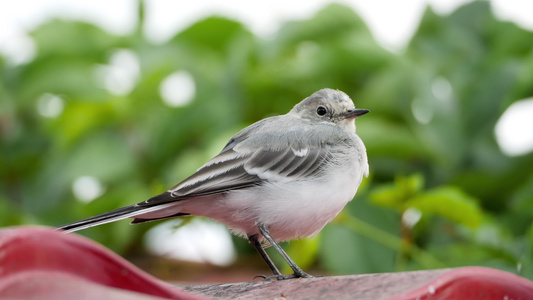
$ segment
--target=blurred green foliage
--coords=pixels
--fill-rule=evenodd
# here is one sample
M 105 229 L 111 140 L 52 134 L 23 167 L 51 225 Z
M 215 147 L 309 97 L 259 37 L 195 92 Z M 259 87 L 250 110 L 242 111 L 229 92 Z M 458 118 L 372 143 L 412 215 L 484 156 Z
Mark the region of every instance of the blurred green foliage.
M 128 36 L 116 36 L 90 24 L 75 21 L 51 20 L 31 32 L 38 50 L 33 61 L 15 66 L 0 56 L 0 225 L 39 224 L 56 226 L 145 199 L 174 185 L 219 151 L 229 137 L 243 127 L 269 115 L 286 113 L 294 104 L 322 87 L 340 89 L 354 98 L 357 106 L 370 109 L 372 113 L 357 121 L 358 132 L 367 146 L 371 174 L 342 214 L 315 239 L 287 243 L 288 251 L 303 268 L 314 266 L 332 274 L 379 272 L 473 265 L 496 267 L 533 279 L 533 153 L 512 158 L 501 153 L 494 136 L 494 125 L 506 108 L 516 100 L 533 96 L 533 33 L 493 17 L 488 2 L 473 2 L 444 17 L 436 14 L 428 7 L 414 36 L 403 53 L 392 54 L 379 46 L 360 17 L 347 7 L 332 3 L 310 19 L 285 23 L 271 40 L 259 39 L 238 22 L 216 16 L 197 22 L 162 45 L 152 45 L 142 36 L 140 27 Z M 124 94 L 112 93 L 103 86 L 99 68 L 109 65 L 112 54 L 125 49 L 137 56 L 140 71 L 132 90 Z M 153 224 L 134 226 L 119 222 L 81 232 L 123 254 L 138 248 L 143 233 Z M 169 107 L 162 101 L 158 86 L 169 75 L 183 69 L 193 76 L 197 90 L 192 103 L 182 107 Z M 72 190 L 74 179 L 88 175 L 100 179 L 106 191 L 90 204 L 75 200 Z M 53 119 L 38 114 L 39 98 L 45 94 L 60 96 L 64 104 L 63 112 Z M 254 251 L 240 241 L 241 251 Z

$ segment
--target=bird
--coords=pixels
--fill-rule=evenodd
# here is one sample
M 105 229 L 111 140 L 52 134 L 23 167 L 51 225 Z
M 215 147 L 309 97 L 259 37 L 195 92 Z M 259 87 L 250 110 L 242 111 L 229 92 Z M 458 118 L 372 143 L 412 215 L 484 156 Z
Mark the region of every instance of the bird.
M 195 173 L 168 190 L 147 200 L 58 227 L 62 231 L 71 232 L 132 217 L 131 224 L 191 215 L 207 217 L 226 225 L 234 234 L 247 238 L 272 271 L 273 276 L 258 275 L 266 280 L 315 277 L 300 268 L 280 246 L 279 242 L 315 236 L 327 223 L 331 222 L 354 197 L 364 176 L 368 177 L 369 167 L 365 145 L 356 132 L 355 119 L 370 111 L 366 109 L 357 109 L 349 96 L 340 90 L 325 88 L 314 93 L 297 104 L 286 114 L 265 118 L 241 130 L 230 139 L 221 152 L 198 169 Z M 273 246 L 292 269 L 293 274 L 282 274 L 264 249 Z

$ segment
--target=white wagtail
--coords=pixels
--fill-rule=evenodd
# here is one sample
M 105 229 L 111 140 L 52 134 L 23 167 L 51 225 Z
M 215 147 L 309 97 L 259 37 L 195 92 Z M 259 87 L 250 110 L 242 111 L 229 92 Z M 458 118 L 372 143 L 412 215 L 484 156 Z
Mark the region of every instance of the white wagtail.
M 227 225 L 237 235 L 246 236 L 269 266 L 274 275 L 261 277 L 281 279 L 304 277 L 312 277 L 295 264 L 277 242 L 307 237 L 316 235 L 326 224 L 333 220 L 354 196 L 364 175 L 368 176 L 368 165 L 366 149 L 362 141 L 355 133 L 355 118 L 368 113 L 367 109 L 356 109 L 349 96 L 338 90 L 322 89 L 300 102 L 288 114 L 264 119 L 245 128 L 232 137 L 220 153 L 201 167 L 192 175 L 169 190 L 145 201 L 62 226 L 59 228 L 70 232 L 127 218 L 133 218 L 132 224 L 187 215 L 205 216 Z M 276 249 L 294 271 L 292 275 L 283 275 L 263 249 L 271 245 Z

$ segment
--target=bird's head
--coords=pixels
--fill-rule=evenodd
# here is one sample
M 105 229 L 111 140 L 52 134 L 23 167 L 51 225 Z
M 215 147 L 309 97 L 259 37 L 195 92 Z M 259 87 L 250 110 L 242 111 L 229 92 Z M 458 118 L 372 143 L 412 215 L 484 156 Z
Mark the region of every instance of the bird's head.
M 355 132 L 355 118 L 364 115 L 370 111 L 366 109 L 356 109 L 354 104 L 348 95 L 341 91 L 330 89 L 321 89 L 297 104 L 289 113 L 289 114 L 314 122 L 323 122 L 332 124 L 340 127 L 348 131 Z

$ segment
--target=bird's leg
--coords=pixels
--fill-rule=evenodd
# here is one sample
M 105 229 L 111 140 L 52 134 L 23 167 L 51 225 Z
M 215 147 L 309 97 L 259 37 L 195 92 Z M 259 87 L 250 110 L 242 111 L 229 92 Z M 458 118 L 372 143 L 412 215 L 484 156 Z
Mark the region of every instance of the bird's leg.
M 273 270 L 275 275 L 273 276 L 279 280 L 294 278 L 311 278 L 315 277 L 305 272 L 299 267 L 296 264 L 281 247 L 273 238 L 270 234 L 267 228 L 264 224 L 258 224 L 259 231 L 271 245 L 275 248 L 288 264 L 290 266 L 294 273 L 290 275 L 283 275 L 276 269 L 276 271 Z M 271 260 L 269 264 L 267 260 L 267 264 L 271 265 L 272 261 Z M 264 249 L 261 250 L 264 252 Z
M 268 255 L 258 239 L 258 235 L 249 235 L 248 238 L 251 243 L 259 253 L 261 256 L 271 269 L 274 274 L 273 277 L 283 276 L 279 270 Z M 266 280 L 271 280 L 270 276 L 260 275 L 258 275 L 253 278 L 262 277 Z

